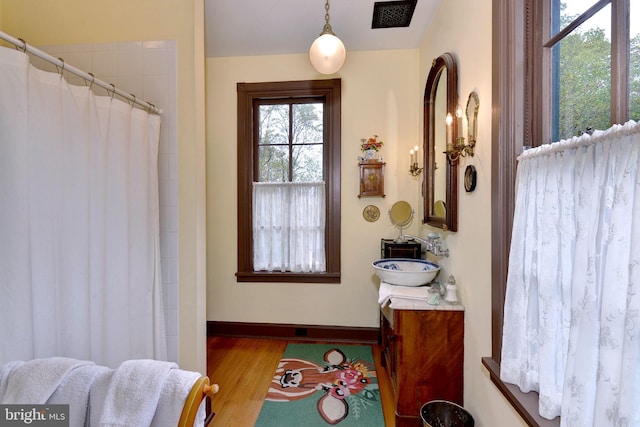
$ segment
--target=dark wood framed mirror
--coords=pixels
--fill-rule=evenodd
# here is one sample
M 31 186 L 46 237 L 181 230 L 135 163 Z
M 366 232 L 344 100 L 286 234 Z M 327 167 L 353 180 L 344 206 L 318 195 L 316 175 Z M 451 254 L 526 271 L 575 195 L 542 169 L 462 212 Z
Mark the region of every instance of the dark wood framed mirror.
M 423 185 L 424 215 L 423 223 L 449 231 L 457 231 L 458 219 L 458 159 L 450 159 L 445 152 L 447 143 L 455 141 L 458 136 L 458 126 L 448 126 L 445 120 L 449 112 L 454 118 L 458 102 L 458 81 L 457 64 L 454 56 L 450 53 L 445 53 L 434 60 L 427 78 L 424 96 L 424 161 L 425 169 Z

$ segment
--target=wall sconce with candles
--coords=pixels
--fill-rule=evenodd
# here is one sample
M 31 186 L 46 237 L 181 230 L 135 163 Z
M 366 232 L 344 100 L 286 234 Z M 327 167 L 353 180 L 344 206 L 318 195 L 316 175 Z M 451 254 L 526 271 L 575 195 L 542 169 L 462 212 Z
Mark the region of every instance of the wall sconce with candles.
M 419 148 L 417 144 L 409 151 L 410 155 L 410 165 L 409 172 L 412 177 L 417 177 L 422 173 L 423 169 L 418 166 L 418 152 Z
M 476 141 L 475 138 L 470 135 L 469 142 L 465 144 L 465 139 L 463 136 L 463 112 L 462 107 L 458 106 L 455 113 L 456 115 L 457 136 L 454 141 L 452 132 L 453 118 L 451 113 L 447 113 L 446 120 L 446 150 L 445 152 L 450 161 L 455 162 L 461 157 L 474 157 L 474 149 Z

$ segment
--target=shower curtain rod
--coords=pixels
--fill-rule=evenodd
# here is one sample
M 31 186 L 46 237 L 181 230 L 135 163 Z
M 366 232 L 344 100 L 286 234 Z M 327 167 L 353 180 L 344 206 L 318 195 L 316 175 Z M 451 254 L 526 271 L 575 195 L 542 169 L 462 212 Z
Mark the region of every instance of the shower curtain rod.
M 125 99 L 141 106 L 147 111 L 158 115 L 162 114 L 162 110 L 150 103 L 137 99 L 135 95 L 126 93 L 113 85 L 96 78 L 91 74 L 65 63 L 61 58 L 56 58 L 40 50 L 29 45 L 23 40 L 12 36 L 4 32 L 0 31 L 0 38 L 14 45 L 20 50 L 34 55 L 48 62 L 53 64 L 61 69 L 61 75 L 65 70 L 84 79 L 86 83 L 98 85 L 103 88 L 113 96 L 115 94 Z

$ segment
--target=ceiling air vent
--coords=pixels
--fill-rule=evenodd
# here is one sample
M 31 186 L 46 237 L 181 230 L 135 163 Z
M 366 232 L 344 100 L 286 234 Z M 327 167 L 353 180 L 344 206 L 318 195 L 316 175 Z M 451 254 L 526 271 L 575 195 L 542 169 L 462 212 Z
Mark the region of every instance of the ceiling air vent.
M 410 24 L 417 0 L 401 0 L 399 1 L 391 1 L 375 2 L 373 12 L 372 29 L 381 28 L 408 27 Z

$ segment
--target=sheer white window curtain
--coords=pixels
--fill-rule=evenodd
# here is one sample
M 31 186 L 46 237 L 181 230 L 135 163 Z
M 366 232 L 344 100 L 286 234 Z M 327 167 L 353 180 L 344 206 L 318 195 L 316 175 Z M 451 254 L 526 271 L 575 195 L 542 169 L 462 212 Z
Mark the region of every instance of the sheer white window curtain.
M 539 391 L 540 415 L 550 419 L 560 415 L 562 426 L 640 426 L 640 277 L 640 125 L 631 121 L 624 125 L 617 125 L 607 130 L 528 150 L 519 159 L 515 213 L 505 302 L 501 379 L 519 386 L 522 391 Z
M 322 272 L 326 270 L 325 247 L 325 182 L 314 183 L 253 183 L 253 248 L 254 270 L 259 271 Z

